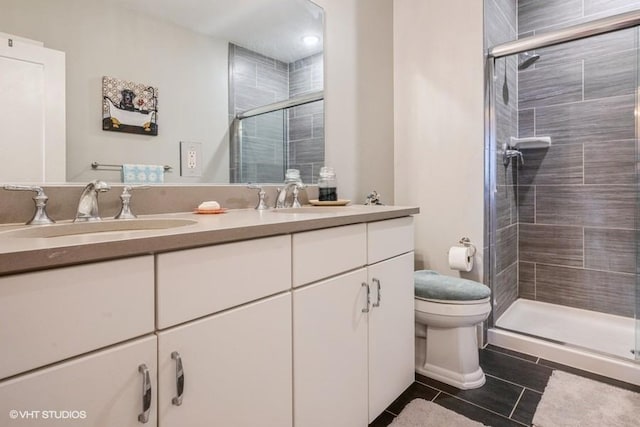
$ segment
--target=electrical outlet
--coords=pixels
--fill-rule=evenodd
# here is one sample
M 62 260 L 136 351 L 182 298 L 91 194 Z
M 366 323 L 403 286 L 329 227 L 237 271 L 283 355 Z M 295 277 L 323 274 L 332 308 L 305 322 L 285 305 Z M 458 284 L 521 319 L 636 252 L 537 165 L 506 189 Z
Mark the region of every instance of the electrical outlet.
M 196 169 L 197 165 L 197 152 L 194 150 L 188 150 L 187 157 L 187 168 L 190 169 Z
M 187 142 L 183 141 L 180 142 L 181 176 L 190 177 L 200 177 L 202 174 L 202 166 L 201 162 L 202 158 L 202 144 L 197 142 Z

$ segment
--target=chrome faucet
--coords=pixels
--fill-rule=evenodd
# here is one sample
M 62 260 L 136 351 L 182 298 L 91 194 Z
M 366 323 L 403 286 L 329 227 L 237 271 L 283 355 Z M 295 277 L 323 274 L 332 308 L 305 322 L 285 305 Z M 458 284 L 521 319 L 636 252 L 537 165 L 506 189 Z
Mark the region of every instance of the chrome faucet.
M 101 220 L 98 208 L 98 193 L 108 191 L 111 187 L 106 182 L 99 180 L 94 180 L 85 187 L 80 197 L 76 215 L 74 222 L 87 221 L 97 221 Z
M 282 189 L 278 189 L 278 194 L 277 194 L 275 207 L 276 209 L 290 207 L 297 208 L 302 207 L 298 199 L 298 195 L 300 190 L 306 189 L 306 185 L 299 181 L 292 181 L 286 183 Z M 287 204 L 287 197 L 290 192 L 292 195 L 292 200 L 290 205 Z

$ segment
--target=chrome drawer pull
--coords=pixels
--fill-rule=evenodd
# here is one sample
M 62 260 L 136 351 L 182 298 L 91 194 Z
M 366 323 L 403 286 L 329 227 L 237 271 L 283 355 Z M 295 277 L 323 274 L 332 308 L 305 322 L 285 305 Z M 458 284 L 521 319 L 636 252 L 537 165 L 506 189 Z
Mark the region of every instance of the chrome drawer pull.
M 176 361 L 176 382 L 177 396 L 172 398 L 172 404 L 178 406 L 182 404 L 184 389 L 184 373 L 183 366 L 180 354 L 176 351 L 171 353 L 171 358 Z
M 149 421 L 149 417 L 151 405 L 152 395 L 152 388 L 149 371 L 145 363 L 138 366 L 138 370 L 143 376 L 142 401 L 143 407 L 143 411 L 138 417 L 138 421 L 141 423 L 146 423 Z
M 370 287 L 368 283 L 364 282 L 362 284 L 363 287 L 366 287 L 367 294 L 366 292 L 367 298 L 366 303 L 366 307 L 362 309 L 363 314 L 364 313 L 368 313 L 370 310 L 369 305 L 370 307 Z
M 373 305 L 373 307 L 380 307 L 381 297 L 381 283 L 379 279 L 375 278 L 373 278 L 372 281 L 376 284 L 377 288 L 377 300 Z

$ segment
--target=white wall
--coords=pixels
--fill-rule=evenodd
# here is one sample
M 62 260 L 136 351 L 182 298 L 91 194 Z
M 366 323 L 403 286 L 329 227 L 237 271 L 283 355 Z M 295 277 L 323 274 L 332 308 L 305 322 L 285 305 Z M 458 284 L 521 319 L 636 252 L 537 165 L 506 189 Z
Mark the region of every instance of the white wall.
M 393 170 L 393 0 L 315 0 L 325 11 L 325 96 L 326 100 L 325 125 L 326 164 L 335 166 L 338 179 L 339 198 L 347 198 L 362 203 L 369 191 L 376 189 L 386 203 L 392 204 L 394 199 Z
M 447 250 L 463 236 L 470 237 L 479 249 L 474 270 L 461 276 L 482 281 L 483 213 L 483 9 L 482 0 L 394 0 L 395 190 L 395 204 L 420 206 L 421 214 L 416 217 L 416 251 L 418 268 L 427 268 L 453 276 L 459 275 L 448 267 Z

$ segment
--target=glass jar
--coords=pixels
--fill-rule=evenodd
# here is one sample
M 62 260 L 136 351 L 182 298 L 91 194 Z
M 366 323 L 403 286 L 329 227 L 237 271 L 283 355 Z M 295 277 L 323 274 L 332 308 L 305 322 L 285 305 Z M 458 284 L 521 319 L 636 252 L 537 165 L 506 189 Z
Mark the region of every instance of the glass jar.
M 319 196 L 318 201 L 338 201 L 337 190 L 337 183 L 335 171 L 332 167 L 322 167 L 320 170 L 318 182 Z
M 285 183 L 296 182 L 302 183 L 300 182 L 302 182 L 300 174 L 300 171 L 297 169 L 287 169 L 285 173 Z

